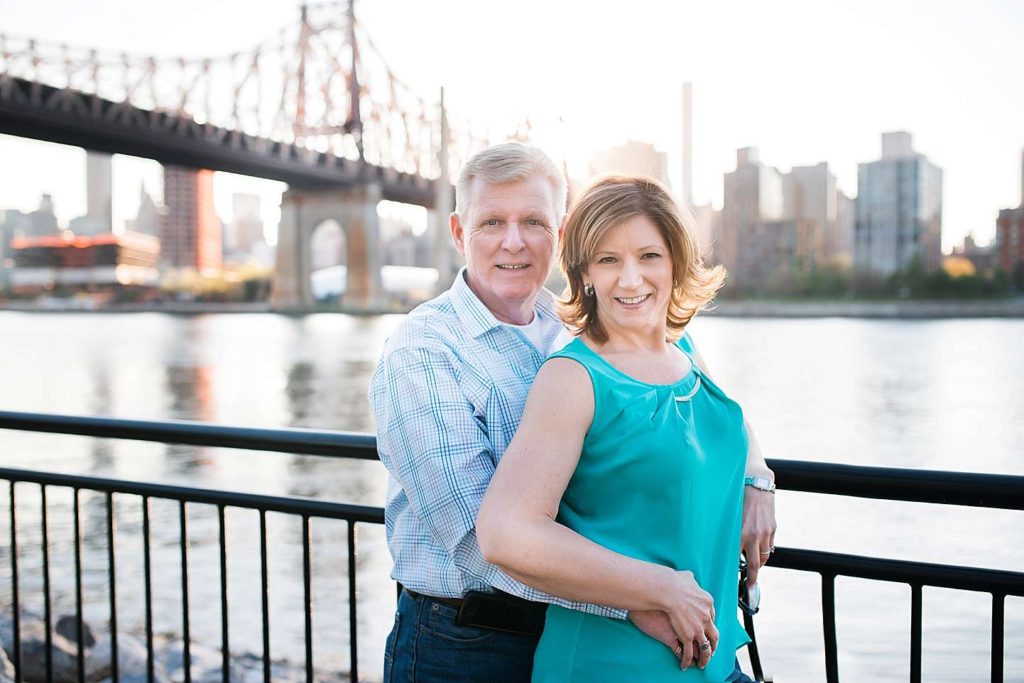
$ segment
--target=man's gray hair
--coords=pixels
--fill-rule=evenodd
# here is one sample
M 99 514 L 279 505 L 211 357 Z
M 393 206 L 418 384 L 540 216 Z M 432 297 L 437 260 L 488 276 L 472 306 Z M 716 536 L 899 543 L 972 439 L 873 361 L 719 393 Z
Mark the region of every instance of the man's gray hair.
M 567 191 L 566 179 L 561 171 L 543 150 L 518 142 L 509 142 L 492 146 L 474 155 L 462 168 L 456 187 L 456 202 L 455 213 L 464 217 L 470 202 L 470 187 L 474 179 L 478 177 L 488 183 L 495 184 L 510 183 L 538 175 L 548 179 L 554 191 L 557 221 L 561 221 L 566 211 Z

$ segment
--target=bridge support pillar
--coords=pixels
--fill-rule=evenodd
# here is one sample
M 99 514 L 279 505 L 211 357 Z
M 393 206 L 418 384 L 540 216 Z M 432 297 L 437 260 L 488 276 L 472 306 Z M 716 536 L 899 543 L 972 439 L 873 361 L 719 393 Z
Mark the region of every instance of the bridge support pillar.
M 271 304 L 276 308 L 299 308 L 312 305 L 313 301 L 310 282 L 311 265 L 310 260 L 310 240 L 312 228 L 304 231 L 302 219 L 306 195 L 289 190 L 282 196 L 281 217 L 278 233 L 274 276 L 271 293 Z
M 383 289 L 381 271 L 380 227 L 379 222 L 378 205 L 384 196 L 380 184 L 363 184 L 342 192 L 342 216 L 341 223 L 345 232 L 347 245 L 347 287 L 344 299 L 346 306 L 366 310 L 380 308 L 383 302 Z
M 310 281 L 312 260 L 310 250 L 312 232 L 324 222 L 332 219 L 340 224 L 346 236 L 347 283 L 343 301 L 347 309 L 368 310 L 379 308 L 383 303 L 383 290 L 380 271 L 381 263 L 377 206 L 382 197 L 381 186 L 375 183 L 367 183 L 340 190 L 308 191 L 288 190 L 283 197 L 271 304 L 276 308 L 305 308 L 314 304 Z

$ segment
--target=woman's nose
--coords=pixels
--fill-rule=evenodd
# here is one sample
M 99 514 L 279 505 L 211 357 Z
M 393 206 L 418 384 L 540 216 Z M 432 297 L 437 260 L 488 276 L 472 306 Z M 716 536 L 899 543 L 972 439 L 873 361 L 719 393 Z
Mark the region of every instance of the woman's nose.
M 636 263 L 630 260 L 626 260 L 623 264 L 619 277 L 619 286 L 626 288 L 631 288 L 639 286 L 642 281 L 642 277 Z

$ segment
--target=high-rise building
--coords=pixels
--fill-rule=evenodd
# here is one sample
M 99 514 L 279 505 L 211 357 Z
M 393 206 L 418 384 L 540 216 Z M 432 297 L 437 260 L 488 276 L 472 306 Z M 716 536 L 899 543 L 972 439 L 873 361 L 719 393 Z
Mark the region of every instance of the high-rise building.
M 837 215 L 835 240 L 833 244 L 835 250 L 828 259 L 834 263 L 841 264 L 848 267 L 852 266 L 854 251 L 854 240 L 856 220 L 856 200 L 840 190 L 837 193 Z
M 859 165 L 855 234 L 855 265 L 859 270 L 888 275 L 908 267 L 916 261 L 928 271 L 939 269 L 941 262 L 942 170 L 923 155 L 913 150 L 911 134 L 904 132 L 883 133 L 881 159 Z
M 1021 203 L 1019 207 L 999 210 L 996 228 L 996 240 L 998 255 L 998 267 L 1008 273 L 1015 273 L 1020 269 L 1024 269 L 1024 152 L 1022 152 L 1021 181 Z
M 39 207 L 35 211 L 27 213 L 27 229 L 24 236 L 40 237 L 53 235 L 59 230 L 54 208 L 54 204 L 51 194 L 45 193 L 41 196 Z
M 139 198 L 139 206 L 136 218 L 126 221 L 126 230 L 159 237 L 163 219 L 161 209 L 147 191 L 144 183 L 140 183 Z
M 724 264 L 730 275 L 730 280 L 742 286 L 762 284 L 777 264 L 764 260 L 767 243 L 774 241 L 765 233 L 772 231 L 765 224 L 780 222 L 784 215 L 783 178 L 777 169 L 761 164 L 757 148 L 750 147 L 737 150 L 737 168 L 725 175 L 720 239 L 715 243 L 715 261 Z
M 232 197 L 233 205 L 233 219 L 231 225 L 231 238 L 227 246 L 233 251 L 243 253 L 250 253 L 255 245 L 264 241 L 260 199 L 259 195 L 240 193 L 234 193 Z
M 213 172 L 205 169 L 199 170 L 174 166 L 164 166 L 164 202 L 168 211 L 163 217 L 161 235 L 161 250 L 162 262 L 168 266 L 178 268 L 193 268 L 203 274 L 214 275 L 220 272 L 222 265 L 222 231 L 220 221 L 216 215 L 213 202 Z
M 87 215 L 105 223 L 108 232 L 112 223 L 112 158 L 109 154 L 87 151 L 86 156 L 87 190 Z
M 591 176 L 606 174 L 618 174 L 641 175 L 652 177 L 669 187 L 667 154 L 660 152 L 650 143 L 628 140 L 625 144 L 600 151 L 591 157 L 589 164 L 589 171 Z
M 85 215 L 72 219 L 69 224 L 69 228 L 77 236 L 95 236 L 112 232 L 112 157 L 108 154 L 86 151 L 86 190 L 87 210 Z
M 826 161 L 813 166 L 794 166 L 789 173 L 784 174 L 784 215 L 789 219 L 809 225 L 809 231 L 801 242 L 802 252 L 796 255 L 798 260 L 805 268 L 812 268 L 823 264 L 839 252 L 838 217 L 838 202 L 839 198 L 835 177 L 829 169 Z

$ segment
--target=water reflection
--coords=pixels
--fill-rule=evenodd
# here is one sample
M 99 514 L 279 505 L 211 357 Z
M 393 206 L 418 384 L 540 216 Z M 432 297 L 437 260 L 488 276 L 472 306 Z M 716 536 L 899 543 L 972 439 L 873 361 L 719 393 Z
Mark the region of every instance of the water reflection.
M 718 382 L 742 403 L 768 456 L 880 465 L 1023 473 L 1019 453 L 1024 451 L 1024 343 L 1024 320 L 898 322 L 863 320 L 748 320 L 698 318 L 692 331 Z M 0 401 L 4 409 L 198 420 L 237 425 L 373 431 L 365 388 L 384 341 L 402 317 L 227 315 L 214 316 L 0 315 L 6 357 Z M 386 477 L 380 464 L 301 456 L 0 432 L 0 457 L 6 465 L 378 505 L 384 501 Z M 788 492 L 779 494 L 780 544 L 948 562 L 953 552 L 981 565 L 1015 569 L 1024 563 L 1024 525 L 1010 513 L 831 498 Z M 820 680 L 820 617 L 816 611 L 793 609 L 819 590 L 816 578 L 768 571 L 759 633 L 769 670 L 791 680 Z M 878 614 L 894 601 L 891 590 L 840 585 L 844 666 L 877 679 L 904 666 L 906 649 L 897 647 L 906 621 L 899 605 L 887 610 L 896 618 L 879 625 Z M 347 665 L 346 525 L 316 519 L 312 526 L 317 659 L 342 669 Z M 268 515 L 274 657 L 302 658 L 302 543 L 300 519 Z M 259 527 L 256 513 L 228 509 L 231 632 L 242 650 L 259 642 Z M 371 672 L 378 666 L 395 599 L 382 529 L 359 526 L 361 664 Z M 189 506 L 191 597 L 197 638 L 218 640 L 219 570 L 216 510 L 207 506 Z M 179 509 L 175 503 L 154 501 L 151 510 L 158 629 L 181 630 Z M 116 496 L 118 593 L 126 629 L 142 624 L 142 506 L 137 496 Z M 104 496 L 82 492 L 82 524 L 88 615 L 105 623 L 106 511 Z M 41 586 L 39 487 L 18 485 L 18 533 L 25 591 Z M 964 619 L 981 626 L 973 603 L 950 597 L 944 607 L 928 605 L 927 628 L 957 635 L 959 651 L 973 657 L 987 646 L 986 633 L 962 633 Z M 56 562 L 72 566 L 71 492 L 54 490 L 49 495 L 51 541 Z M 0 488 L 0 603 L 9 598 L 9 500 Z M 1024 652 L 1024 600 L 1007 605 L 1007 653 Z M 73 610 L 73 572 L 54 572 L 54 595 L 62 611 Z M 77 340 L 58 355 L 40 353 L 54 337 Z M 1024 669 L 1024 658 L 1016 657 L 1007 671 Z
M 312 405 L 312 399 L 316 395 L 315 386 L 315 372 L 313 364 L 307 361 L 294 363 L 288 372 L 285 390 L 291 415 L 291 425 L 296 426 L 305 426 L 307 420 L 310 416 L 309 412 Z
M 165 368 L 165 382 L 169 414 L 177 418 L 204 421 L 211 421 L 214 415 L 214 386 L 212 370 L 208 367 L 187 365 L 178 367 L 172 365 Z

